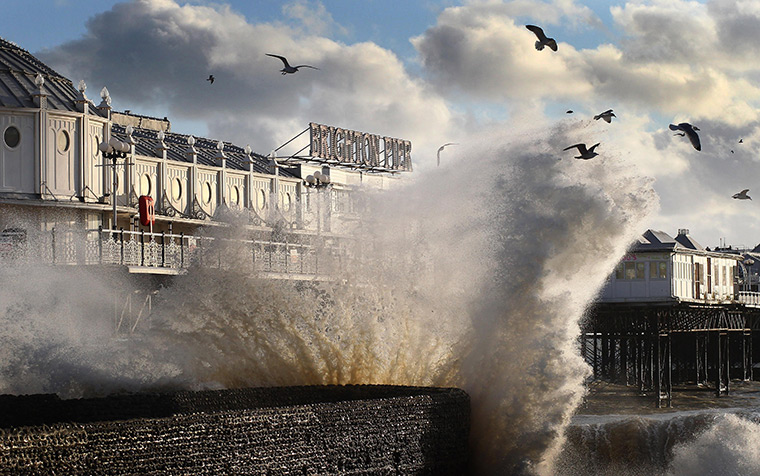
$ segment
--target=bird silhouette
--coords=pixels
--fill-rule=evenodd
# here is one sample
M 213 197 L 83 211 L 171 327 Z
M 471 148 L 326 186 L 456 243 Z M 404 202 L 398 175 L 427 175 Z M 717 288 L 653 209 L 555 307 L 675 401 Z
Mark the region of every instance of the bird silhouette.
M 678 125 L 670 124 L 669 128 L 674 131 L 680 131 L 684 133 L 689 139 L 694 148 L 698 151 L 701 151 L 701 146 L 699 137 L 696 131 L 699 131 L 699 128 L 695 127 L 688 123 L 679 123 Z
M 745 189 L 740 192 L 733 195 L 732 198 L 735 199 L 744 200 L 748 199 L 751 200 L 751 197 L 747 195 L 748 190 L 750 189 Z
M 304 67 L 319 70 L 319 68 L 309 65 L 304 64 L 304 65 L 291 66 L 288 62 L 286 58 L 282 56 L 271 54 L 265 54 L 268 56 L 278 58 L 284 63 L 284 69 L 280 70 L 282 75 L 291 74 L 296 73 L 300 68 Z
M 209 77 L 205 80 L 210 82 L 210 84 L 213 84 L 215 80 L 215 77 L 213 75 L 209 75 Z
M 547 46 L 554 51 L 557 51 L 557 45 L 556 41 L 552 38 L 548 38 L 540 27 L 533 25 L 526 25 L 526 28 L 533 32 L 537 36 L 538 40 L 535 44 L 535 48 L 539 51 L 543 50 L 545 46 Z
M 446 143 L 444 144 L 438 148 L 437 153 L 437 165 L 440 166 L 440 155 L 444 148 L 451 145 L 459 145 L 456 143 Z
M 585 143 L 581 143 L 572 145 L 562 150 L 566 151 L 573 148 L 577 148 L 580 154 L 581 155 L 574 157 L 577 159 L 588 160 L 598 155 L 600 155 L 593 150 L 601 144 L 599 143 L 594 145 L 587 149 Z
M 567 110 L 566 113 L 568 114 L 572 114 L 573 112 L 573 110 Z
M 597 120 L 602 119 L 608 123 L 611 123 L 612 117 L 616 117 L 615 113 L 614 115 L 612 108 L 608 110 L 603 112 L 599 114 L 594 116 L 594 120 Z

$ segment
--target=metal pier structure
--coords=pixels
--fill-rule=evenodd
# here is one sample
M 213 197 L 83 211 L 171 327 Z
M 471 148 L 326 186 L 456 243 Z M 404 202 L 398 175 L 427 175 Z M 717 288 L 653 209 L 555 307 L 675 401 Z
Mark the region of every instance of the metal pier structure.
M 589 309 L 583 322 L 580 344 L 582 354 L 593 370 L 593 377 L 639 387 L 641 394 L 653 394 L 657 407 L 672 406 L 673 384 L 690 384 L 714 389 L 717 396 L 728 395 L 732 379 L 753 380 L 753 363 L 759 360 L 755 354 L 760 347 L 754 343 L 760 323 L 760 306 L 739 302 L 723 305 L 710 305 L 694 303 L 650 303 L 624 304 L 599 302 Z M 745 296 L 748 301 L 755 301 L 758 296 Z

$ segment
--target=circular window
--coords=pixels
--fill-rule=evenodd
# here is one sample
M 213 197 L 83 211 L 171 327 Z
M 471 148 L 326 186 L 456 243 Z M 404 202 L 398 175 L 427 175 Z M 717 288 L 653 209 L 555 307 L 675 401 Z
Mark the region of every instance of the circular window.
M 97 135 L 93 137 L 93 147 L 92 152 L 94 156 L 97 156 L 100 152 L 99 147 L 100 141 Z
M 151 178 L 148 174 L 144 174 L 141 178 L 140 187 L 140 191 L 141 195 L 150 195 L 152 190 L 152 183 Z
M 258 194 L 257 199 L 257 207 L 259 210 L 263 210 L 266 206 L 267 201 L 266 200 L 266 194 L 265 190 L 261 189 Z
M 70 138 L 68 132 L 65 130 L 60 130 L 57 135 L 57 147 L 60 152 L 67 152 L 70 147 Z
M 211 202 L 212 194 L 212 190 L 210 182 L 206 182 L 203 188 L 202 193 L 202 199 L 203 203 L 208 204 Z
M 4 141 L 6 145 L 10 148 L 15 148 L 20 142 L 20 133 L 18 129 L 14 126 L 9 126 L 4 133 Z
M 240 197 L 239 190 L 237 186 L 233 186 L 230 190 L 230 202 L 235 205 L 239 205 Z
M 173 200 L 178 201 L 181 199 L 182 195 L 182 182 L 179 178 L 175 178 L 172 183 L 172 189 L 171 191 Z
M 286 193 L 283 198 L 283 205 L 284 209 L 286 212 L 290 211 L 292 205 L 292 201 L 290 193 Z

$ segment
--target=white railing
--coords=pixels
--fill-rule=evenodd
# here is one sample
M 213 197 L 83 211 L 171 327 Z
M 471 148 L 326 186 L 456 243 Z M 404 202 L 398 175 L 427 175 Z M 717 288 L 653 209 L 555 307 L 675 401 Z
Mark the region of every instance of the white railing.
M 234 268 L 246 271 L 293 275 L 320 276 L 331 275 L 340 270 L 345 263 L 345 250 L 337 246 L 315 246 L 309 243 L 265 240 L 235 240 L 179 234 L 153 233 L 142 231 L 110 230 L 53 230 L 48 232 L 30 233 L 0 244 L 0 264 L 8 266 L 30 264 L 75 265 L 117 265 L 160 270 L 182 270 L 194 265 L 216 268 Z
M 740 291 L 738 301 L 746 305 L 756 306 L 760 306 L 760 292 Z

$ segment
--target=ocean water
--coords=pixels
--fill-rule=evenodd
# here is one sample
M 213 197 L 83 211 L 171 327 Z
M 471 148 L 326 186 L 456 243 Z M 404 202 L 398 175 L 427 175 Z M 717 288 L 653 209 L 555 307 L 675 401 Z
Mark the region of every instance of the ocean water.
M 561 454 L 555 463 L 555 474 L 572 476 L 582 474 L 639 475 L 741 475 L 760 474 L 760 453 L 758 445 L 760 436 L 760 382 L 743 382 L 735 381 L 728 396 L 716 397 L 713 389 L 684 385 L 675 389 L 673 408 L 656 409 L 652 398 L 640 395 L 635 389 L 609 384 L 598 390 L 591 390 L 585 403 L 581 405 L 567 430 L 567 438 Z
M 658 205 L 650 180 L 639 175 L 611 145 L 592 161 L 577 161 L 561 150 L 595 132 L 591 121 L 564 122 L 550 130 L 488 131 L 452 149 L 445 166 L 410 179 L 389 192 L 366 192 L 364 219 L 354 230 L 356 262 L 333 281 L 298 284 L 261 279 L 235 267 L 243 252 L 233 244 L 218 250 L 229 264 L 223 270 L 194 268 L 157 293 L 152 313 L 129 338 L 114 338 L 114 300 L 135 286 L 130 277 L 84 269 L 0 267 L 0 394 L 54 392 L 68 398 L 130 391 L 317 384 L 388 384 L 458 386 L 472 396 L 472 474 L 645 474 L 625 471 L 671 471 L 675 474 L 707 474 L 719 461 L 732 460 L 737 475 L 760 459 L 738 442 L 754 438 L 756 422 L 747 413 L 722 411 L 711 418 L 651 420 L 644 411 L 618 420 L 608 415 L 593 422 L 581 420 L 589 370 L 579 355 L 576 338 L 582 314 L 632 240 L 647 227 L 647 217 Z M 662 452 L 645 442 L 677 425 L 682 439 L 666 437 Z M 603 453 L 629 455 L 630 439 L 644 442 L 635 457 L 598 459 Z M 239 225 L 208 231 L 229 238 L 242 238 Z M 615 437 L 618 425 L 626 427 L 625 436 Z

